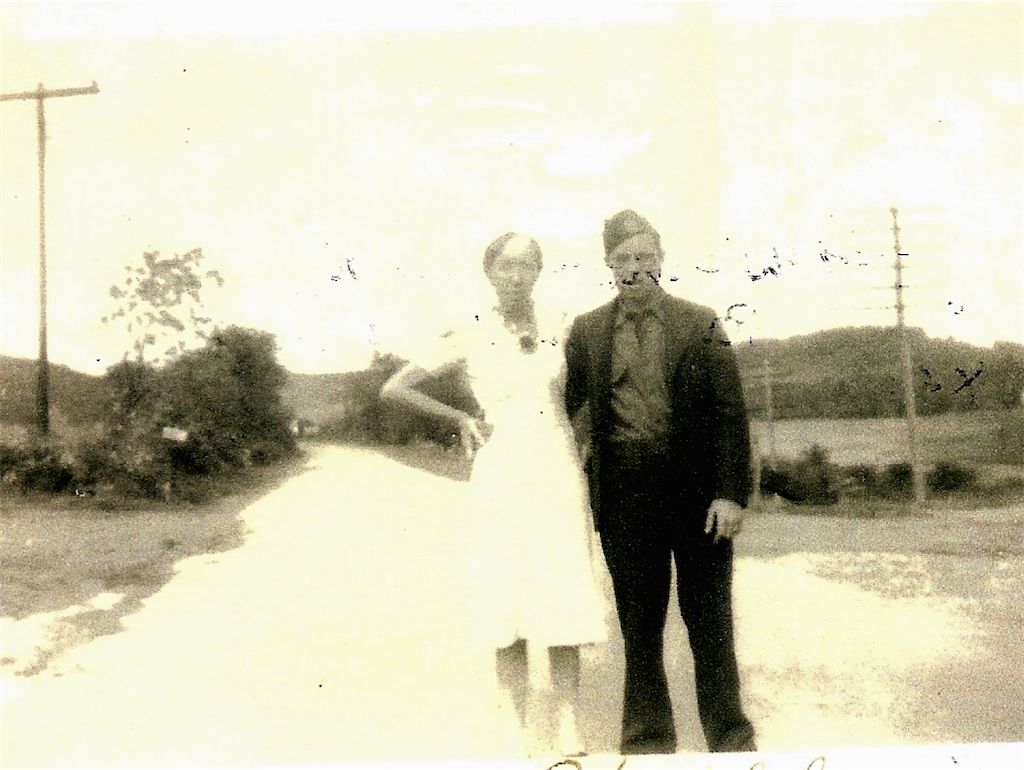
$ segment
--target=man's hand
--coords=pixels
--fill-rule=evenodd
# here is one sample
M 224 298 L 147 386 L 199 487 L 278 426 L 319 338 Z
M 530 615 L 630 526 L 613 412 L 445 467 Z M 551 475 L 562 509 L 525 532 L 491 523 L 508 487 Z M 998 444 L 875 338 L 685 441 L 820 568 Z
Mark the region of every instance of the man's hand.
M 714 539 L 716 543 L 722 538 L 731 539 L 741 530 L 744 509 L 734 501 L 725 499 L 715 499 L 709 507 L 705 525 L 705 534 L 715 533 Z

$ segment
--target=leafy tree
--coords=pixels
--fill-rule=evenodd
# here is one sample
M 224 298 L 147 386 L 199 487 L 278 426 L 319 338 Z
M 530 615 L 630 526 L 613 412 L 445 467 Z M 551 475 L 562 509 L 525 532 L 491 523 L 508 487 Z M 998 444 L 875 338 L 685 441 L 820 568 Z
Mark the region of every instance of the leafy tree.
M 205 282 L 212 279 L 221 287 L 224 281 L 216 270 L 202 271 L 201 264 L 205 258 L 200 247 L 179 256 L 161 259 L 158 251 L 144 252 L 142 266 L 126 264 L 124 281 L 111 285 L 109 292 L 118 307 L 101 321 L 123 325 L 132 341 L 132 349 L 137 360 L 161 364 L 180 354 L 196 339 L 206 340 L 211 319 L 201 314 L 201 292 Z
M 288 374 L 276 361 L 276 345 L 270 333 L 236 327 L 213 330 L 202 348 L 188 350 L 160 369 L 142 360 L 126 360 L 109 367 L 104 382 L 108 395 L 106 406 L 106 430 L 102 438 L 88 446 L 80 459 L 81 477 L 96 483 L 111 482 L 124 494 L 169 497 L 191 487 L 197 475 L 206 476 L 253 463 L 270 462 L 290 454 L 296 447 L 289 429 L 291 415 L 281 402 L 281 390 Z M 165 425 L 184 428 L 187 437 L 181 442 L 162 437 Z
M 105 375 L 106 397 L 103 410 L 107 433 L 113 437 L 118 437 L 129 431 L 143 428 L 148 431 L 154 426 L 154 409 L 159 393 L 157 372 L 149 365 L 141 361 L 131 361 L 125 360 L 109 367 Z
M 265 332 L 232 326 L 212 332 L 203 348 L 184 353 L 160 371 L 162 391 L 160 413 L 165 424 L 176 425 L 188 431 L 188 440 L 175 454 L 175 463 L 190 472 L 212 472 L 222 468 L 277 458 L 294 449 L 294 442 L 289 429 L 291 415 L 282 402 L 280 393 L 288 375 L 276 360 L 276 345 L 272 335 Z

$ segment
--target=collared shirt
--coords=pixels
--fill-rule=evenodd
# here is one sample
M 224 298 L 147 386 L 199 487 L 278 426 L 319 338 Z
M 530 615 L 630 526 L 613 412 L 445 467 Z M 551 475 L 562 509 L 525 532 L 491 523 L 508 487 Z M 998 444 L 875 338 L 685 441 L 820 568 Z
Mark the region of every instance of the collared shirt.
M 623 298 L 619 299 L 613 324 L 611 384 L 612 423 L 610 437 L 613 442 L 620 443 L 626 442 L 662 447 L 667 443 L 671 407 L 665 368 L 666 294 L 661 288 L 656 288 L 641 304 L 629 303 Z

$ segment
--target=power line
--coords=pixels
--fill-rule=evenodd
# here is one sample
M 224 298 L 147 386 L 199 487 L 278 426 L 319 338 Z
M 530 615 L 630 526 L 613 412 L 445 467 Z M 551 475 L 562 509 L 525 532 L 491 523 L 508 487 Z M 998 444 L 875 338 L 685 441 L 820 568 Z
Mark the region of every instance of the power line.
M 41 436 L 49 435 L 49 370 L 47 346 L 47 294 L 45 216 L 45 164 L 46 130 L 44 103 L 46 99 L 92 94 L 100 92 L 94 80 L 91 86 L 82 88 L 45 89 L 41 82 L 36 90 L 0 95 L 0 101 L 8 101 L 36 99 L 38 138 L 39 212 L 39 263 L 40 285 L 40 319 L 36 417 L 36 427 Z

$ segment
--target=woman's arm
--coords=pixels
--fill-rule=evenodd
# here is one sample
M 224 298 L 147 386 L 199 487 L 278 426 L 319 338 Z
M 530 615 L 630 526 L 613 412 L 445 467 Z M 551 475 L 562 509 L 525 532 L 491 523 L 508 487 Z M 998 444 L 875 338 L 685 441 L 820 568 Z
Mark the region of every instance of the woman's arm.
M 425 413 L 448 420 L 456 424 L 464 451 L 470 457 L 484 442 L 484 429 L 480 421 L 463 411 L 449 406 L 415 389 L 430 373 L 414 363 L 407 363 L 385 382 L 381 389 L 380 395 L 382 400 L 392 400 L 409 405 Z

